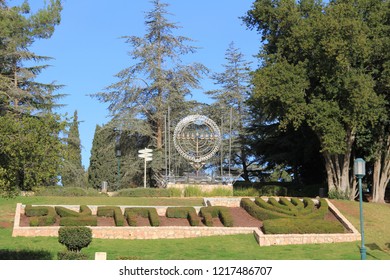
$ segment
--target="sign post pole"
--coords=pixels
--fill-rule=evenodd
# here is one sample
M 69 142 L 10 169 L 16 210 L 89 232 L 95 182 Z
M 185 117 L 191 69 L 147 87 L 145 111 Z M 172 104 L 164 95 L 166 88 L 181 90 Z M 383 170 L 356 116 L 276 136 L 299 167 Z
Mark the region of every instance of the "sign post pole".
M 146 171 L 147 163 L 148 161 L 152 161 L 152 153 L 153 151 L 154 150 L 145 148 L 145 149 L 137 151 L 139 152 L 139 153 L 138 157 L 143 158 L 144 158 L 144 188 L 146 188 Z

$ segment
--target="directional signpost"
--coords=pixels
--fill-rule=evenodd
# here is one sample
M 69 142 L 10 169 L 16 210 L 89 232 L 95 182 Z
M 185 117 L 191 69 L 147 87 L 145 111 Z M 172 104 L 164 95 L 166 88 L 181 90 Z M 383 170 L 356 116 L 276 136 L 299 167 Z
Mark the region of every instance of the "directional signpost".
M 143 158 L 144 158 L 144 188 L 146 188 L 146 164 L 148 161 L 152 161 L 152 153 L 153 151 L 154 150 L 145 148 L 145 149 L 137 151 L 139 152 L 138 157 Z

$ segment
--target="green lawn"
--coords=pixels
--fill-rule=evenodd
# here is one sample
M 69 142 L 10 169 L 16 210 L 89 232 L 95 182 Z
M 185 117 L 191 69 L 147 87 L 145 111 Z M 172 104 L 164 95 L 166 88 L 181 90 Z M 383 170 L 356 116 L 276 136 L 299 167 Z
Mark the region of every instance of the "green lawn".
M 94 239 L 88 248 L 82 249 L 92 260 L 95 252 L 107 252 L 108 258 L 113 259 L 127 258 L 131 259 L 170 260 L 180 259 L 189 260 L 222 260 L 226 259 L 235 260 L 275 259 L 280 260 L 296 259 L 347 260 L 360 259 L 359 242 L 347 243 L 259 247 L 253 235 L 247 235 L 222 236 L 169 240 L 114 240 Z M 56 259 L 57 252 L 66 249 L 58 243 L 57 238 L 43 237 L 28 238 L 22 237 L 11 237 L 13 216 L 17 202 L 37 204 L 79 204 L 102 205 L 181 205 L 192 206 L 201 205 L 202 199 L 159 198 L 89 197 L 20 197 L 13 199 L 0 199 L 0 256 L 17 255 L 19 250 L 26 250 L 35 253 L 42 259 Z M 390 259 L 390 205 L 384 205 L 369 203 L 364 203 L 367 259 Z M 343 201 L 332 201 L 340 210 L 355 226 L 359 229 L 359 206 L 357 202 Z

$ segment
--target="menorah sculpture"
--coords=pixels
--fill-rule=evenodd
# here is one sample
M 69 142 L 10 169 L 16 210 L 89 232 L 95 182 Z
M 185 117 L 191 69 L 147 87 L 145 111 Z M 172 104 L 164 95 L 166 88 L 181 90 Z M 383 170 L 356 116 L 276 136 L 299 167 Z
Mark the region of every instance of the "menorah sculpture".
M 219 128 L 213 120 L 203 115 L 197 115 L 191 115 L 184 118 L 178 123 L 174 131 L 173 139 L 174 141 L 174 145 L 179 154 L 189 161 L 189 162 L 197 172 L 204 166 L 206 162 L 212 158 L 219 149 L 221 142 L 221 133 Z

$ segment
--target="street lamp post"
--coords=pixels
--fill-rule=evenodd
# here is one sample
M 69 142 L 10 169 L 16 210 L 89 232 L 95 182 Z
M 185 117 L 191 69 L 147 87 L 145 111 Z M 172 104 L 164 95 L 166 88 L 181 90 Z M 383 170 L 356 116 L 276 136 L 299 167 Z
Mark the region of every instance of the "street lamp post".
M 360 217 L 360 221 L 361 241 L 361 246 L 360 250 L 361 256 L 361 260 L 365 260 L 366 258 L 366 249 L 364 243 L 364 229 L 363 208 L 363 202 L 362 195 L 363 197 L 362 190 L 362 179 L 365 175 L 365 161 L 360 158 L 356 158 L 354 162 L 354 174 L 358 180 L 359 192 L 359 197 Z

